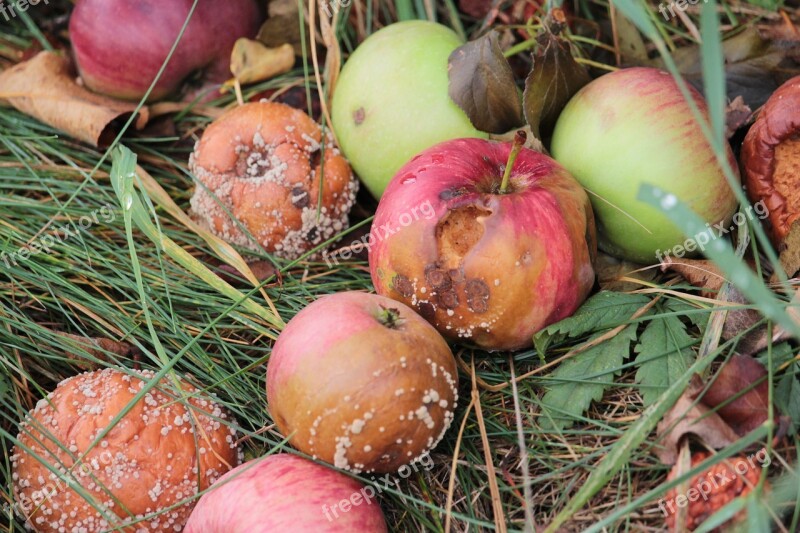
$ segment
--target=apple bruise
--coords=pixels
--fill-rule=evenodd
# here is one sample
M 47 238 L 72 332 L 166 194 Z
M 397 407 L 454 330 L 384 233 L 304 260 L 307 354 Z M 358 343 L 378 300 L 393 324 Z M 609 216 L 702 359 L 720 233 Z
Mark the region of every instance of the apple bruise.
M 507 193 L 499 195 L 499 181 L 509 149 L 479 140 L 456 140 L 435 147 L 409 162 L 391 183 L 378 210 L 373 228 L 392 227 L 400 229 L 382 239 L 376 238 L 370 253 L 371 274 L 377 291 L 412 306 L 446 337 L 491 350 L 516 349 L 531 345 L 533 332 L 572 313 L 590 291 L 594 278 L 592 263 L 596 249 L 594 223 L 588 197 L 576 181 L 553 160 L 523 149 L 511 175 Z M 413 204 L 428 201 L 436 208 L 431 220 L 420 219 L 406 225 L 398 222 Z
M 374 300 L 370 310 L 351 317 L 353 330 L 338 342 L 324 342 L 303 350 L 298 343 L 278 341 L 271 357 L 268 372 L 268 399 L 270 411 L 281 433 L 288 436 L 295 447 L 307 454 L 354 473 L 394 472 L 404 465 L 417 461 L 438 444 L 453 421 L 458 398 L 456 365 L 449 347 L 434 329 L 406 306 L 377 295 L 339 293 L 319 300 L 304 310 L 291 321 L 280 337 L 300 339 L 314 334 L 319 327 L 310 319 L 315 314 L 333 312 L 330 300 L 362 297 Z

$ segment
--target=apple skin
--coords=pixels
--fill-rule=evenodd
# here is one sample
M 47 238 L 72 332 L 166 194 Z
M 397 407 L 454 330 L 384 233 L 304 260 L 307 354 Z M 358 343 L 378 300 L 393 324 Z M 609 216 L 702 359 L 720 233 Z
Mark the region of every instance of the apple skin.
M 79 0 L 70 18 L 69 31 L 75 58 L 79 72 L 86 86 L 93 91 L 121 99 L 138 100 L 143 97 L 164 62 L 192 7 L 193 0 L 171 0 L 167 2 L 156 0 Z M 149 101 L 158 100 L 176 91 L 184 80 L 196 70 L 207 69 L 205 75 L 208 81 L 221 82 L 230 77 L 230 55 L 234 42 L 241 37 L 253 37 L 258 30 L 260 19 L 259 6 L 252 0 L 228 0 L 221 2 L 210 0 L 199 1 L 181 41 L 150 96 Z
M 657 262 L 657 254 L 685 242 L 685 235 L 658 209 L 636 199 L 641 183 L 653 184 L 673 194 L 709 223 L 729 222 L 737 203 L 711 148 L 694 120 L 688 105 L 670 74 L 653 68 L 629 68 L 604 75 L 584 87 L 570 100 L 557 121 L 551 144 L 551 153 L 589 191 L 598 226 L 599 248 L 612 255 L 641 263 Z M 701 95 L 690 87 L 694 100 L 701 111 L 708 117 L 707 106 Z M 728 156 L 737 174 L 738 168 L 729 146 Z
M 382 512 L 374 496 L 375 491 L 352 478 L 306 459 L 286 453 L 279 453 L 245 463 L 224 475 L 198 502 L 184 530 L 187 533 L 219 533 L 240 532 L 257 533 L 310 532 L 349 533 L 355 531 L 366 533 L 385 533 L 387 529 Z M 337 509 L 336 515 L 331 508 L 343 500 L 349 500 L 354 496 L 359 505 L 352 505 L 347 513 Z
M 439 24 L 425 21 L 405 21 L 389 25 L 367 38 L 347 60 L 338 79 L 332 102 L 332 122 L 340 147 L 356 172 L 373 196 L 379 198 L 396 171 L 416 154 L 442 141 L 465 137 L 488 138 L 487 134 L 474 129 L 465 113 L 449 98 L 448 57 L 463 42 L 453 31 Z
M 459 139 L 441 143 L 420 154 L 401 169 L 389 185 L 377 208 L 370 240 L 369 265 L 376 292 L 410 305 L 449 339 L 478 346 L 488 350 L 514 350 L 531 346 L 533 333 L 572 314 L 587 297 L 595 281 L 592 262 L 596 252 L 593 216 L 587 194 L 565 169 L 546 155 L 522 148 L 514 164 L 507 193 L 496 195 L 512 144 L 473 139 Z
M 379 295 L 350 291 L 327 295 L 315 301 L 290 320 L 273 347 L 267 370 L 267 396 L 270 413 L 281 433 L 289 437 L 292 445 L 306 454 L 355 473 L 392 472 L 419 459 L 437 445 L 452 422 L 458 397 L 458 378 L 456 362 L 448 345 L 434 328 L 407 306 Z M 385 322 L 388 311 L 396 319 L 390 326 Z

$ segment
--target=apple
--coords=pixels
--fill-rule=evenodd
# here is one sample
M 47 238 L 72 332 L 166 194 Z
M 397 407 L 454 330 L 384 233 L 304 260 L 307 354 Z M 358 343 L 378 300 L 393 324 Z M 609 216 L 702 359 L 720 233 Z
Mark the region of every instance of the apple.
M 478 139 L 459 139 L 438 144 L 414 158 L 397 173 L 381 199 L 372 226 L 369 254 L 370 273 L 377 293 L 410 305 L 448 338 L 490 350 L 514 350 L 531 346 L 534 332 L 572 314 L 590 293 L 594 280 L 592 261 L 596 253 L 593 216 L 587 194 L 565 169 L 549 157 L 525 148 L 520 150 L 521 140 L 510 143 L 499 143 Z M 418 216 L 422 211 L 432 216 Z
M 267 394 L 270 413 L 278 428 L 302 452 L 351 472 L 393 472 L 408 464 L 421 459 L 438 443 L 452 422 L 457 400 L 457 367 L 449 346 L 433 327 L 403 304 L 378 295 L 356 292 L 343 292 L 322 297 L 298 313 L 280 334 L 271 353 L 267 373 Z
M 683 244 L 686 237 L 660 210 L 636 199 L 641 183 L 653 184 L 673 194 L 709 223 L 728 225 L 737 203 L 711 148 L 671 75 L 653 68 L 631 68 L 604 75 L 584 87 L 570 100 L 557 121 L 551 144 L 551 153 L 589 191 L 597 220 L 599 247 L 611 255 L 638 262 L 652 263 L 675 247 Z M 707 106 L 698 92 L 690 88 L 694 100 L 701 112 L 707 116 Z M 735 158 L 728 147 L 728 156 L 735 170 Z
M 367 533 L 385 533 L 387 529 L 383 515 L 377 502 L 375 489 L 345 475 L 306 459 L 285 453 L 279 453 L 250 461 L 227 473 L 199 500 L 184 530 L 187 533 L 215 533 L 242 532 L 254 533 L 315 532 L 342 533 L 358 532 Z
M 79 72 L 86 86 L 91 90 L 121 99 L 138 100 L 142 98 L 156 76 L 180 32 L 193 4 L 193 0 L 172 0 L 168 2 L 156 0 L 79 0 L 72 13 L 69 24 L 70 38 Z M 204 70 L 207 81 L 221 82 L 230 77 L 230 55 L 234 42 L 241 37 L 253 37 L 258 30 L 260 18 L 259 8 L 254 0 L 228 0 L 221 2 L 210 0 L 198 0 L 197 6 L 176 50 L 148 100 L 158 100 L 177 90 L 185 79 L 195 71 Z
M 455 138 L 489 136 L 474 128 L 465 114 L 449 97 L 448 60 L 451 53 L 463 43 L 453 31 L 441 25 L 425 21 L 405 21 L 389 25 L 368 37 L 353 53 L 343 67 L 333 94 L 331 120 L 341 149 L 365 185 L 375 197 L 379 198 L 396 171 L 416 154 L 439 142 Z

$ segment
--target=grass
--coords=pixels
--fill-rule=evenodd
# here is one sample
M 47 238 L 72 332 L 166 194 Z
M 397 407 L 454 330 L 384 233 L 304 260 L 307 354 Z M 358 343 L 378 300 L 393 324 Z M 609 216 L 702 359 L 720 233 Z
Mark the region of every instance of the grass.
M 214 394 L 233 414 L 247 458 L 289 447 L 274 429 L 266 409 L 264 379 L 272 341 L 280 330 L 280 321 L 270 320 L 272 307 L 284 322 L 318 296 L 344 290 L 372 290 L 364 262 L 345 262 L 335 268 L 305 260 L 291 264 L 242 250 L 247 259 L 273 259 L 281 274 L 256 287 L 241 278 L 225 289 L 216 275 L 222 273 L 219 251 L 140 190 L 126 177 L 134 162 L 122 151 L 106 153 L 91 149 L 13 110 L 4 107 L 0 112 L 0 255 L 0 309 L 0 504 L 12 504 L 10 458 L 20 420 L 58 381 L 82 371 L 106 366 L 151 368 L 167 375 L 184 376 L 203 391 Z M 694 372 L 710 372 L 734 352 L 737 339 L 719 342 L 719 322 L 728 308 L 700 302 L 682 285 L 666 286 L 676 280 L 661 274 L 651 286 L 643 282 L 637 291 L 691 304 L 697 325 L 689 329 L 702 356 L 681 379 L 646 411 L 634 382 L 636 370 L 628 360 L 618 370 L 614 386 L 567 430 L 543 430 L 539 419 L 543 387 L 552 382 L 550 368 L 507 386 L 509 380 L 541 367 L 584 342 L 583 338 L 540 354 L 533 349 L 511 354 L 489 354 L 459 347 L 461 403 L 453 426 L 433 455 L 432 468 L 417 467 L 407 479 L 395 476 L 379 498 L 388 522 L 397 531 L 491 531 L 554 530 L 559 524 L 567 530 L 659 531 L 664 524 L 656 501 L 665 495 L 667 468 L 652 455 L 655 425 L 679 395 Z M 194 185 L 185 165 L 194 142 L 209 120 L 188 110 L 177 117 L 175 134 L 123 140 L 139 162 L 179 207 L 186 208 Z M 469 35 L 486 22 L 455 18 L 454 2 L 407 1 L 363 3 L 360 23 L 341 15 L 335 27 L 343 55 L 387 20 L 430 17 Z M 734 505 L 766 509 L 766 502 L 786 512 L 781 527 L 766 513 L 751 512 L 751 517 L 764 518 L 757 528 L 795 529 L 798 524 L 796 435 L 774 452 L 780 458 L 768 472 L 774 489 L 761 499 L 761 492 Z M 678 21 L 666 24 L 654 10 L 631 0 L 615 4 L 649 39 L 651 50 L 668 60 L 672 50 L 692 43 L 691 33 Z M 6 67 L 19 59 L 19 52 L 43 37 L 39 32 L 62 8 L 28 12 L 32 17 L 0 24 L 0 59 Z M 710 94 L 722 95 L 714 1 L 688 13 L 704 37 L 706 83 Z M 305 67 L 245 90 L 245 98 L 264 90 L 295 84 L 317 91 L 311 58 Z M 89 349 L 64 333 L 87 337 L 104 337 L 132 344 L 141 353 L 136 357 Z M 752 300 L 778 324 L 787 322 L 787 299 L 761 291 Z M 1 259 L 49 235 L 56 241 L 49 251 L 6 265 Z M 596 21 L 607 17 L 608 5 L 600 1 L 580 0 L 569 4 L 575 13 Z M 724 10 L 736 14 L 737 26 L 771 14 L 730 2 Z M 795 365 L 777 364 L 770 349 L 767 354 L 770 384 L 797 370 Z M 721 258 L 735 280 L 746 241 L 740 241 L 737 255 L 732 248 Z M 717 99 L 708 133 L 720 147 L 720 103 Z M 0 531 L 23 531 L 22 523 L 3 508 Z M 80 230 L 80 220 L 98 213 L 113 213 Z M 593 47 L 591 37 L 574 40 L 588 56 Z M 760 228 L 753 228 L 757 250 L 766 251 Z M 230 95 L 213 103 L 219 106 L 235 105 Z M 723 31 L 735 30 L 728 15 L 723 17 Z M 755 436 L 764 438 L 774 430 L 766 424 Z M 737 450 L 731 446 L 711 461 L 716 462 Z M 370 203 L 362 197 L 362 215 L 368 216 Z M 68 238 L 60 230 L 65 224 L 74 228 Z

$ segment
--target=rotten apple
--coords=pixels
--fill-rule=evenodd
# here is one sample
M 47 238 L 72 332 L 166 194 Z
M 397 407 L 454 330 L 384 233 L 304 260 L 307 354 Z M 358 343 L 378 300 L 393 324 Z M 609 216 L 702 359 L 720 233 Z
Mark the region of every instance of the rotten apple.
M 94 91 L 121 99 L 138 100 L 143 97 L 161 68 L 192 9 L 193 0 L 173 0 L 166 2 L 155 0 L 79 0 L 71 16 L 69 25 L 70 37 L 79 72 L 86 86 Z M 203 69 L 207 82 L 221 82 L 230 77 L 230 55 L 234 42 L 241 37 L 253 37 L 258 30 L 260 18 L 258 6 L 253 0 L 229 0 L 222 2 L 199 0 L 178 46 L 150 95 L 149 100 L 158 100 L 175 91 L 190 74 Z
M 287 325 L 276 342 L 269 360 L 267 375 L 267 395 L 270 412 L 279 430 L 302 452 L 352 472 L 391 472 L 420 459 L 438 443 L 452 422 L 457 399 L 457 367 L 450 348 L 434 328 L 405 305 L 381 296 L 358 292 L 343 292 L 322 297 L 298 313 Z
M 692 114 L 677 84 L 670 74 L 653 68 L 628 68 L 604 75 L 585 86 L 571 99 L 558 118 L 551 144 L 552 155 L 590 192 L 597 223 L 600 248 L 611 255 L 643 263 L 655 263 L 658 254 L 683 244 L 686 237 L 660 210 L 636 199 L 642 182 L 658 186 L 686 204 L 706 222 L 727 227 L 737 205 L 736 198 L 725 177 L 712 148 Z M 695 104 L 707 118 L 709 112 L 701 95 L 690 87 Z M 730 148 L 726 146 L 728 158 L 736 171 L 736 163 Z
M 534 332 L 573 313 L 589 294 L 594 282 L 592 261 L 596 251 L 593 216 L 587 194 L 562 166 L 543 154 L 522 147 L 519 135 L 514 145 L 475 139 L 460 139 L 441 143 L 417 156 L 397 173 L 380 201 L 373 224 L 369 261 L 372 279 L 377 292 L 409 305 L 432 323 L 445 337 L 492 350 L 513 350 L 531 346 Z M 414 216 L 422 206 L 430 207 L 431 217 Z

